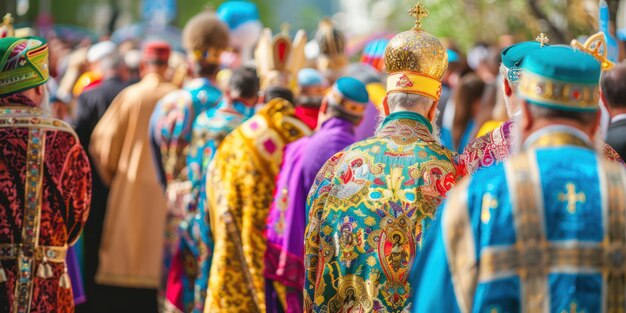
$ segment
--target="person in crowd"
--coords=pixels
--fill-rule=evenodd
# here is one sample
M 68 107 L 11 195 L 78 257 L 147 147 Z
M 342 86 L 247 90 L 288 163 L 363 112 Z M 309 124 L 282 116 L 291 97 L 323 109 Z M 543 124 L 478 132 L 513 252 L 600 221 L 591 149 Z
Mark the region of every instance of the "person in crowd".
M 456 182 L 457 176 L 452 153 L 439 144 L 434 125 L 442 79 L 447 67 L 446 51 L 439 39 L 421 29 L 421 19 L 429 13 L 423 5 L 418 4 L 408 12 L 416 19 L 415 26 L 410 30 L 398 34 L 389 41 L 385 53 L 385 67 L 388 73 L 386 98 L 384 102 L 384 119 L 374 137 L 354 144 L 333 156 L 318 173 L 307 201 L 308 223 L 305 233 L 304 280 L 304 312 L 406 311 L 411 307 L 410 297 L 412 286 L 408 279 L 410 267 L 418 253 L 417 248 L 421 241 L 424 223 L 434 215 L 437 206 Z
M 91 200 L 91 170 L 87 156 L 74 130 L 64 121 L 49 116 L 49 96 L 45 84 L 49 78 L 48 47 L 45 39 L 37 37 L 6 37 L 0 39 L 0 100 L 0 187 L 0 288 L 0 311 L 13 313 L 30 312 L 74 312 L 74 302 L 66 261 L 68 247 L 73 245 L 80 235 L 88 216 Z
M 285 147 L 285 152 L 268 218 L 266 236 L 268 243 L 264 258 L 265 267 L 264 272 L 267 280 L 266 287 L 268 294 L 266 298 L 267 312 L 303 312 L 303 308 L 304 266 L 303 262 L 304 242 L 304 234 L 306 223 L 306 212 L 305 208 L 306 198 L 317 174 L 327 160 L 335 154 L 356 141 L 354 137 L 354 129 L 361 121 L 368 105 L 368 93 L 364 83 L 352 77 L 340 77 L 323 99 L 319 117 L 320 126 L 312 136 L 301 138 Z
M 317 127 L 319 113 L 323 98 L 325 93 L 328 88 L 328 84 L 325 78 L 321 72 L 315 69 L 309 68 L 304 68 L 297 73 L 299 92 L 295 100 L 296 110 L 296 115 L 313 130 Z
M 190 192 L 197 195 L 202 177 L 195 167 L 189 170 L 186 163 L 192 136 L 192 126 L 197 117 L 217 105 L 223 93 L 215 85 L 216 76 L 219 69 L 221 53 L 228 47 L 229 36 L 227 27 L 214 12 L 204 11 L 194 16 L 187 22 L 183 31 L 183 44 L 186 50 L 192 79 L 185 83 L 183 88 L 167 94 L 157 105 L 150 119 L 150 142 L 159 180 L 165 192 L 167 203 L 167 210 L 163 264 L 161 283 L 159 287 L 159 296 L 164 297 L 167 275 L 171 260 L 179 244 L 178 229 L 181 221 L 189 210 L 195 211 L 195 203 L 188 203 L 192 199 L 197 200 L 197 196 L 188 197 Z
M 218 7 L 216 12 L 219 17 L 228 27 L 230 34 L 230 45 L 231 49 L 223 54 L 222 61 L 228 68 L 235 69 L 244 66 L 254 65 L 253 56 L 254 47 L 263 29 L 263 26 L 260 20 L 258 8 L 256 4 L 248 1 L 234 0 L 236 1 L 225 1 Z
M 454 102 L 455 110 L 453 127 L 451 133 L 442 133 L 442 140 L 445 146 L 451 150 L 456 151 L 463 151 L 465 147 L 474 137 L 477 130 L 476 119 L 479 113 L 481 106 L 481 101 L 486 85 L 477 75 L 472 74 L 468 74 L 461 79 L 454 95 Z M 443 136 L 447 134 L 450 136 Z
M 259 81 L 255 71 L 249 68 L 240 68 L 235 70 L 223 95 L 222 99 L 216 107 L 203 112 L 197 117 L 192 129 L 192 136 L 187 157 L 187 170 L 199 173 L 201 181 L 196 200 L 191 201 L 200 205 L 189 211 L 180 225 L 180 237 L 178 251 L 173 260 L 170 267 L 166 291 L 166 300 L 180 311 L 187 312 L 203 312 L 212 258 L 213 242 L 211 231 L 208 223 L 209 217 L 204 209 L 206 184 L 204 180 L 209 164 L 224 138 L 238 126 L 254 115 L 254 109 L 258 99 Z M 191 197 L 197 196 L 192 192 Z
M 521 110 L 517 93 L 519 87 L 520 71 L 520 67 L 523 62 L 525 57 L 536 50 L 547 47 L 548 38 L 541 33 L 537 38 L 538 42 L 522 42 L 514 45 L 502 51 L 502 63 L 500 67 L 500 73 L 503 78 L 502 83 L 502 87 L 504 92 L 506 109 L 511 119 L 505 122 L 500 126 L 488 133 L 471 141 L 460 154 L 455 157 L 455 161 L 459 169 L 466 173 L 470 174 L 482 168 L 488 167 L 506 160 L 512 153 L 512 148 L 516 139 L 514 137 L 514 119 L 520 114 Z M 601 153 L 608 159 L 620 163 L 624 163 L 616 151 L 605 143 Z
M 532 312 L 536 311 L 581 312 L 620 311 L 623 307 L 623 254 L 625 221 L 620 215 L 626 208 L 626 170 L 620 165 L 606 160 L 598 150 L 599 110 L 598 82 L 600 78 L 600 63 L 584 52 L 565 46 L 550 46 L 535 51 L 524 57 L 518 88 L 520 115 L 515 125 L 518 138 L 513 156 L 507 160 L 466 178 L 452 191 L 426 236 L 418 260 L 413 266 L 412 276 L 414 312 Z
M 113 50 L 106 55 L 99 58 L 98 63 L 98 69 L 102 74 L 102 82 L 99 86 L 84 92 L 79 96 L 76 108 L 76 117 L 73 124 L 81 144 L 85 147 L 90 147 L 92 132 L 115 98 L 126 86 L 120 77 L 122 58 Z M 88 297 L 85 310 L 89 312 L 97 312 L 100 303 L 110 301 L 105 294 L 101 293 L 95 281 L 95 277 L 99 262 L 99 252 L 108 196 L 108 187 L 101 179 L 95 168 L 92 168 L 92 190 L 91 213 L 86 225 L 84 233 L 84 274 L 85 290 Z M 91 49 L 98 49 L 97 44 Z M 90 164 L 93 162 L 90 156 Z
M 601 80 L 601 92 L 602 97 L 610 111 L 611 117 L 611 123 L 608 130 L 606 141 L 611 146 L 618 152 L 623 160 L 626 156 L 626 64 L 619 64 L 610 71 L 603 74 Z
M 157 291 L 161 277 L 164 241 L 164 230 L 167 212 L 166 201 L 157 177 L 157 173 L 150 154 L 149 133 L 150 117 L 160 99 L 177 88 L 163 78 L 168 68 L 167 62 L 171 51 L 170 45 L 162 41 L 151 41 L 144 44 L 142 58 L 142 77 L 141 81 L 124 89 L 113 101 L 93 130 L 89 149 L 93 164 L 104 184 L 110 188 L 99 253 L 99 262 L 96 277 L 96 283 L 107 286 L 106 290 L 108 298 L 116 300 L 102 303 L 101 310 L 108 312 L 157 312 Z
M 204 312 L 265 312 L 265 280 L 263 274 L 263 257 L 266 246 L 266 240 L 263 234 L 275 184 L 275 178 L 282 160 L 284 146 L 311 132 L 309 128 L 295 116 L 295 110 L 292 104 L 282 98 L 276 98 L 265 104 L 251 119 L 241 125 L 223 140 L 208 170 L 206 180 L 206 213 L 210 218 L 210 226 L 214 242 L 214 249 Z

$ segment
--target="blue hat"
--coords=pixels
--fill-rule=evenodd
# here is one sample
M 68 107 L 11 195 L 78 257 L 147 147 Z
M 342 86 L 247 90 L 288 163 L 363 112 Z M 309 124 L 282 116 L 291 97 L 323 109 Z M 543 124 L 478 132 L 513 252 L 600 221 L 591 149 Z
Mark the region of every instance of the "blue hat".
M 245 1 L 228 1 L 220 5 L 217 10 L 217 14 L 222 21 L 228 25 L 229 29 L 233 30 L 245 23 L 252 21 L 259 21 L 259 14 L 257 6 L 253 3 Z
M 325 78 L 320 71 L 310 68 L 304 68 L 299 71 L 297 79 L 298 79 L 298 85 L 301 87 L 308 87 L 324 85 L 327 83 Z
M 510 82 L 515 84 L 519 81 L 519 77 L 520 67 L 525 57 L 531 53 L 543 47 L 539 42 L 528 42 L 523 42 L 512 45 L 504 49 L 501 53 L 502 64 L 507 68 L 507 78 Z
M 335 83 L 328 95 L 335 101 L 329 101 L 329 105 L 338 107 L 341 110 L 351 115 L 359 116 L 363 116 L 369 100 L 368 92 L 364 83 L 352 77 L 340 77 Z
M 518 92 L 520 97 L 535 105 L 570 111 L 598 111 L 599 95 L 599 81 L 601 73 L 601 66 L 595 58 L 588 54 L 566 46 L 550 46 L 535 51 L 526 56 L 522 64 Z

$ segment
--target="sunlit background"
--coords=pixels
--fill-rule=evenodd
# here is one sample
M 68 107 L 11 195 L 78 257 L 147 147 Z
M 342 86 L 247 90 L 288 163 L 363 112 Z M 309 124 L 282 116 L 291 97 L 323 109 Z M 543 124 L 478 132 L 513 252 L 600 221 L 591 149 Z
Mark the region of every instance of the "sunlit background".
M 480 41 L 495 43 L 499 40 L 530 40 L 540 32 L 546 32 L 554 43 L 567 43 L 573 38 L 598 31 L 599 1 L 595 0 L 427 0 L 423 1 L 430 10 L 430 16 L 424 23 L 426 29 L 439 36 L 450 38 L 463 50 Z M 207 7 L 217 8 L 223 1 L 190 0 L 151 0 L 5 0 L 0 3 L 0 11 L 13 13 L 17 27 L 31 26 L 35 25 L 44 30 L 54 27 L 68 33 L 87 34 L 95 38 L 112 33 L 119 36 L 143 31 L 150 24 L 149 29 L 166 27 L 174 37 L 190 16 Z M 399 0 L 256 0 L 264 25 L 277 29 L 283 23 L 289 23 L 292 29 L 303 28 L 312 33 L 321 17 L 329 16 L 351 37 L 351 48 L 355 49 L 361 41 L 405 29 L 411 25 L 411 19 L 404 13 L 415 1 Z M 615 37 L 626 40 L 626 0 L 607 0 Z M 510 34 L 513 38 L 500 36 Z

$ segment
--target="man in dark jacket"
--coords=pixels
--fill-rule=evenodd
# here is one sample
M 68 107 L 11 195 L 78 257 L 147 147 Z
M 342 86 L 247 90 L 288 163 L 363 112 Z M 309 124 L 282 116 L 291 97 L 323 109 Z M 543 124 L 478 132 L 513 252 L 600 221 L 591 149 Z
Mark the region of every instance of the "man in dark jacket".
M 623 160 L 626 156 L 626 64 L 621 64 L 603 75 L 601 81 L 601 86 L 602 96 L 606 104 L 610 111 L 611 117 L 611 122 L 607 134 L 606 142 L 616 150 Z
M 113 100 L 125 86 L 124 82 L 119 77 L 122 59 L 116 52 L 112 51 L 94 61 L 93 68 L 97 68 L 101 73 L 103 78 L 102 83 L 98 86 L 81 94 L 78 99 L 76 110 L 75 130 L 83 147 L 88 147 L 90 143 L 90 138 L 94 128 Z M 101 301 L 107 301 L 99 296 L 98 288 L 94 279 L 98 264 L 98 254 L 108 195 L 108 189 L 93 167 L 92 170 L 93 183 L 92 212 L 87 221 L 84 233 L 85 265 L 85 275 L 84 280 L 87 303 L 76 308 L 80 311 L 93 312 Z M 99 45 L 106 44 L 106 42 L 95 44 L 90 50 L 99 49 Z

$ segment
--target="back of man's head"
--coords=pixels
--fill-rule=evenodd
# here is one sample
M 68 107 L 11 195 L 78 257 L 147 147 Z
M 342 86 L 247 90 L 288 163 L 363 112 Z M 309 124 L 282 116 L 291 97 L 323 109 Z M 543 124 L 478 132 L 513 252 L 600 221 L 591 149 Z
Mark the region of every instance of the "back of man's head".
M 264 92 L 264 99 L 265 103 L 266 103 L 276 98 L 281 98 L 286 100 L 290 102 L 290 103 L 294 103 L 294 97 L 293 93 L 290 89 L 282 87 L 268 87 Z
M 256 73 L 255 69 L 243 67 L 238 69 L 234 71 L 229 81 L 229 86 L 232 97 L 247 99 L 256 98 L 258 94 L 259 88 L 259 80 Z
M 616 66 L 610 71 L 603 74 L 601 80 L 601 89 L 607 105 L 611 108 L 621 108 L 626 109 L 626 64 L 621 64 Z

